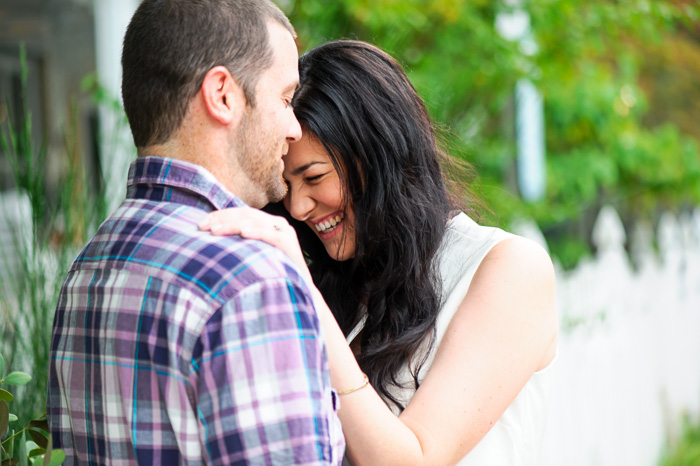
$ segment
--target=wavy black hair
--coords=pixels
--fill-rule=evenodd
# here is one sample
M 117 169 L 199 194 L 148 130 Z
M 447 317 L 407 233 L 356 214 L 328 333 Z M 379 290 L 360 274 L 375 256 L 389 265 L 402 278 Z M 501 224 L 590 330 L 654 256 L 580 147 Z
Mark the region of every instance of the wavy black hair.
M 314 280 L 346 336 L 361 318 L 362 305 L 366 305 L 367 319 L 362 335 L 358 362 L 377 391 L 403 409 L 389 391 L 390 385 L 398 385 L 397 374 L 403 365 L 409 364 L 417 389 L 417 374 L 425 360 L 415 360 L 416 350 L 423 342 L 433 345 L 435 324 L 440 306 L 440 286 L 434 259 L 454 207 L 446 189 L 441 170 L 441 160 L 445 155 L 438 145 L 433 127 L 423 103 L 399 64 L 389 55 L 376 47 L 360 41 L 341 40 L 323 44 L 300 57 L 300 87 L 293 100 L 294 111 L 306 134 L 320 142 L 328 153 L 344 185 L 344 199 L 351 204 L 355 215 L 355 257 L 339 263 L 328 255 L 318 237 L 304 224 L 286 216 L 297 232 L 302 248 L 307 255 Z

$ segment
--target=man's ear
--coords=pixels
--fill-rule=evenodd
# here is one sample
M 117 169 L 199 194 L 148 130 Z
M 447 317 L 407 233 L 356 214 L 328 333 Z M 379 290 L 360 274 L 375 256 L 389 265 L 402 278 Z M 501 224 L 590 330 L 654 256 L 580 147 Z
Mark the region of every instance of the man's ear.
M 223 66 L 216 66 L 208 71 L 205 76 L 202 84 L 201 91 L 205 106 L 210 116 L 222 124 L 227 125 L 233 124 L 237 125 L 244 111 L 246 104 L 246 99 L 242 88 L 236 80 L 232 76 L 227 68 Z

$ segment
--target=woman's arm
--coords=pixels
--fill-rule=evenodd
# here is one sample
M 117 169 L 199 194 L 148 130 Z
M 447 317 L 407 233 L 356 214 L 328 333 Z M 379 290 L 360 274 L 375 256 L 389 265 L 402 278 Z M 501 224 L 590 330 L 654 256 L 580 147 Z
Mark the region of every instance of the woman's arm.
M 348 456 L 355 464 L 453 464 L 466 455 L 484 436 L 514 399 L 534 372 L 546 366 L 554 356 L 558 324 L 555 305 L 554 274 L 548 254 L 533 242 L 520 238 L 512 238 L 499 243 L 487 255 L 474 276 L 468 292 L 449 326 L 427 376 L 402 414 L 397 419 L 371 386 L 341 397 L 340 417 L 346 438 Z M 362 385 L 363 375 L 339 327 L 317 289 L 310 283 L 325 333 L 333 386 L 340 391 Z M 281 248 L 308 272 L 298 246 L 285 227 L 280 232 L 272 226 L 279 218 L 255 210 L 253 221 L 243 229 L 246 237 L 256 237 Z M 222 225 L 216 234 L 236 234 L 229 221 L 235 217 L 240 223 L 240 217 L 222 211 L 211 216 L 213 225 Z
M 499 243 L 486 256 L 473 278 L 469 290 L 448 327 L 430 370 L 422 384 L 401 416 L 402 421 L 416 431 L 431 432 L 423 444 L 425 451 L 441 451 L 449 455 L 441 458 L 440 464 L 452 464 L 464 456 L 479 442 L 512 402 L 533 374 L 550 363 L 556 352 L 558 325 L 555 300 L 554 273 L 548 254 L 534 242 L 521 238 L 513 238 Z
M 554 274 L 550 259 L 544 250 L 529 240 L 513 238 L 496 245 L 481 264 L 464 299 L 451 322 L 425 379 L 399 418 L 393 417 L 374 390 L 365 390 L 343 397 L 339 413 L 344 430 L 350 458 L 357 464 L 454 464 L 470 452 L 500 417 L 534 373 L 548 365 L 555 353 L 558 324 L 555 303 Z M 337 359 L 343 358 L 340 367 L 347 368 L 352 366 L 345 348 L 337 348 L 331 358 L 332 376 L 335 387 L 347 387 L 361 379 L 352 367 L 352 378 L 338 380 Z

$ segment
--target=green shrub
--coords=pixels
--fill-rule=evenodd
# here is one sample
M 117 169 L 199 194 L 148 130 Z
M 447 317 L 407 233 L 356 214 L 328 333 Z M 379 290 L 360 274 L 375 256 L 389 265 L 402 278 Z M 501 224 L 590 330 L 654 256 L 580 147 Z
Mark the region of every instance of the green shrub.
M 18 430 L 14 428 L 19 419 L 15 414 L 10 413 L 8 404 L 14 402 L 14 396 L 10 391 L 0 388 L 0 458 L 1 464 L 11 466 L 17 465 L 40 464 L 54 466 L 62 464 L 65 459 L 65 452 L 59 449 L 53 450 L 47 421 L 45 416 L 31 421 L 24 427 Z M 16 371 L 5 374 L 5 360 L 0 353 L 0 385 L 13 386 L 24 386 L 33 378 L 25 372 Z M 26 440 L 27 434 L 32 440 Z
M 671 441 L 666 449 L 658 466 L 695 466 L 700 465 L 700 417 L 694 418 L 687 414 L 682 417 L 682 429 L 680 438 L 675 441 Z

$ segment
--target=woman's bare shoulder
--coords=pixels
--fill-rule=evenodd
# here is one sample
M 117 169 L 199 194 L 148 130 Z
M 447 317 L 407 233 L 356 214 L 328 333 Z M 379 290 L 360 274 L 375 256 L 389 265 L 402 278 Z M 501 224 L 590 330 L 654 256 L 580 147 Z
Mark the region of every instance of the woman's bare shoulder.
M 546 283 L 554 280 L 554 270 L 551 258 L 546 250 L 535 241 L 519 236 L 512 236 L 496 244 L 486 255 L 480 267 L 495 268 L 499 269 L 501 273 L 510 273 L 519 274 L 523 279 Z

